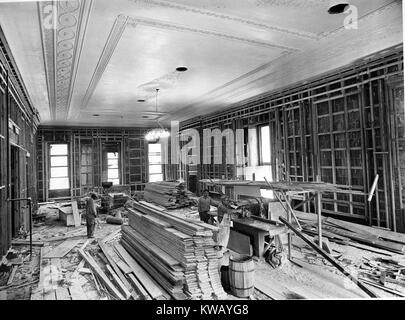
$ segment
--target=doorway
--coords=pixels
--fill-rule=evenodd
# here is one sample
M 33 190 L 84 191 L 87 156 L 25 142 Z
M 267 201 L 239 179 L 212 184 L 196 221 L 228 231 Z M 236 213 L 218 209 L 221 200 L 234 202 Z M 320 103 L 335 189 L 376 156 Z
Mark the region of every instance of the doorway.
M 11 160 L 10 167 L 10 199 L 14 199 L 19 198 L 20 190 L 19 176 L 20 172 L 19 171 L 20 165 L 19 148 L 15 147 L 16 146 L 11 146 L 10 159 Z M 11 217 L 12 237 L 15 237 L 18 233 L 19 228 L 20 224 L 20 203 L 17 201 L 12 201 L 10 206 L 11 208 Z

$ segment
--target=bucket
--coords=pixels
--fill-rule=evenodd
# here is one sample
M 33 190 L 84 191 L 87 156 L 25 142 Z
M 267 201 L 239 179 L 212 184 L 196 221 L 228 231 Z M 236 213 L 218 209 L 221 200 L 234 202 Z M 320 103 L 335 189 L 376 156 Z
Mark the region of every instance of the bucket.
M 221 271 L 221 283 L 225 291 L 229 291 L 230 290 L 229 275 L 229 266 L 221 266 L 220 273 Z
M 248 256 L 242 256 L 236 258 L 230 256 L 229 267 L 229 276 L 231 292 L 234 295 L 241 298 L 246 298 L 253 294 L 254 290 L 254 263 L 252 258 Z

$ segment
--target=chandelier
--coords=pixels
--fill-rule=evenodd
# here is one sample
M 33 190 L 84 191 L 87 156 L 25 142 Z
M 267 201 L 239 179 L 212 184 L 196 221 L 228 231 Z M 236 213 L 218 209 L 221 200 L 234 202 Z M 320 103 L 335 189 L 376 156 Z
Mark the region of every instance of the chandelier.
M 157 125 L 158 123 L 159 128 L 155 128 L 148 131 L 145 135 L 145 140 L 150 141 L 157 141 L 162 138 L 166 138 L 170 136 L 170 132 L 159 123 L 159 120 L 157 120 Z M 158 96 L 159 88 L 156 88 L 156 114 L 158 111 Z

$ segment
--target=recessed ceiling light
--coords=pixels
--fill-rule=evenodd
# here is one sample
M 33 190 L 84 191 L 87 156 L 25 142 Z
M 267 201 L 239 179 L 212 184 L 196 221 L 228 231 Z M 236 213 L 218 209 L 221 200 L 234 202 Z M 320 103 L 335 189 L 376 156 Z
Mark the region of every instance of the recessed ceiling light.
M 93 114 L 93 116 L 98 117 L 100 115 L 98 114 Z
M 141 102 L 145 102 L 145 99 L 139 99 L 136 101 Z
M 340 14 L 346 11 L 349 7 L 350 6 L 348 2 L 346 1 L 341 0 L 337 1 L 338 0 L 332 0 L 329 5 L 328 12 L 330 14 Z
M 188 68 L 183 66 L 179 66 L 181 67 L 177 67 L 176 70 L 176 71 L 180 72 L 184 72 L 188 70 Z

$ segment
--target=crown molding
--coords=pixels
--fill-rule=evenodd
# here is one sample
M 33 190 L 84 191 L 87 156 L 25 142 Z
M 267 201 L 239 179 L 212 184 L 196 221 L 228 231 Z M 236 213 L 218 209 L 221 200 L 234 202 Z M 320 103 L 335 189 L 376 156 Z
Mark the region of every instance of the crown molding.
M 69 111 L 71 98 L 75 83 L 78 63 L 80 59 L 81 53 L 93 0 L 72 0 L 70 1 L 43 1 L 37 3 L 41 30 L 41 36 L 47 81 L 49 101 L 52 120 L 65 120 Z M 49 19 L 55 9 L 57 20 L 53 27 L 49 25 Z

